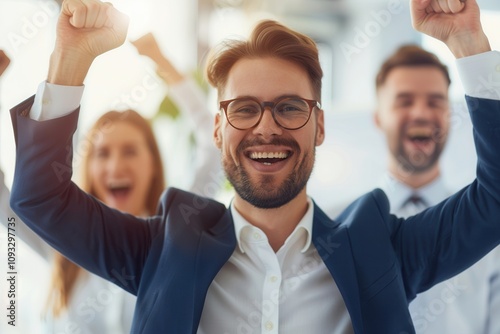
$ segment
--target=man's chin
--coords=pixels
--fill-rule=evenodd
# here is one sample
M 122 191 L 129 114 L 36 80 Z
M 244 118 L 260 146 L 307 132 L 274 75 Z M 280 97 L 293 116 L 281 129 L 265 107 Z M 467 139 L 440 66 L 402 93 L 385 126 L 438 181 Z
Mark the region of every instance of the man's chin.
M 276 209 L 284 206 L 296 198 L 301 192 L 304 189 L 306 182 L 290 182 L 284 181 L 280 184 L 274 184 L 270 183 L 266 184 L 259 183 L 261 186 L 251 187 L 242 187 L 238 189 L 235 188 L 239 196 L 244 200 L 254 206 L 261 209 Z
M 426 171 L 432 168 L 436 162 L 436 151 L 431 152 L 430 154 L 421 150 L 406 150 L 405 154 L 400 154 L 398 159 L 401 167 L 404 171 L 408 172 L 412 172 L 421 173 Z
M 245 197 L 247 198 L 243 197 L 242 198 L 253 206 L 260 209 L 277 209 L 282 207 L 290 202 L 293 198 L 289 198 L 285 199 L 286 198 L 279 196 L 275 197 L 265 196 L 267 197 L 251 196 L 247 196 Z
M 424 173 L 430 170 L 431 169 L 435 166 L 435 162 L 434 162 L 429 159 L 424 160 L 426 161 L 421 161 L 418 163 L 403 163 L 402 166 L 404 170 L 405 171 L 409 173 L 418 174 Z

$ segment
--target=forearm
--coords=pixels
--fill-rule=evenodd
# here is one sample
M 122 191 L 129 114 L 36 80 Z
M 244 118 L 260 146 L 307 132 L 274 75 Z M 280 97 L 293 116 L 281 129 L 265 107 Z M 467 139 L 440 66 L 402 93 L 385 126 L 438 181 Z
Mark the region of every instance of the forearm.
M 203 92 L 196 82 L 193 79 L 186 77 L 174 85 L 169 87 L 169 93 L 174 102 L 178 105 L 181 112 L 184 113 L 187 118 L 191 120 L 197 132 L 199 131 L 203 132 L 202 138 L 208 139 L 207 134 L 211 140 L 214 121 L 214 115 L 207 106 L 206 98 Z
M 463 34 L 462 36 L 458 36 L 451 39 L 446 42 L 447 45 L 450 50 L 457 59 L 471 56 L 479 54 L 486 52 L 491 51 L 490 43 L 488 39 L 481 29 L 480 33 L 474 34 Z
M 82 86 L 85 78 L 94 59 L 75 52 L 68 53 L 63 50 L 54 50 L 50 58 L 49 70 L 47 80 L 47 82 L 54 84 L 68 86 Z
M 157 66 L 157 73 L 169 86 L 178 84 L 186 78 L 173 66 L 173 65 L 167 58 L 160 54 L 153 58 Z

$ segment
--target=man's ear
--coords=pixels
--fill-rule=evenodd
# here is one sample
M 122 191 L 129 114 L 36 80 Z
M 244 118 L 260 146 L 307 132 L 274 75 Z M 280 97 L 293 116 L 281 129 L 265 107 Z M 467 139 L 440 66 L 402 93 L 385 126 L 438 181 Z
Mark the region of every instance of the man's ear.
M 221 123 L 222 121 L 220 113 L 218 113 L 215 115 L 214 124 L 214 129 L 213 140 L 217 148 L 221 149 L 222 147 L 221 128 Z
M 324 116 L 324 111 L 321 109 L 316 112 L 316 125 L 317 127 L 316 132 L 315 145 L 317 146 L 321 145 L 324 141 L 325 137 Z

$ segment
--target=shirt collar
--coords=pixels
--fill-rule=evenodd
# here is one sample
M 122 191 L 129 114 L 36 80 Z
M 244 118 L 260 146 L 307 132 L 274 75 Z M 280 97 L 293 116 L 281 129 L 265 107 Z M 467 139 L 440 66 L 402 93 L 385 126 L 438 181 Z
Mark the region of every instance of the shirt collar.
M 296 235 L 302 230 L 305 231 L 306 238 L 305 239 L 304 245 L 301 251 L 303 253 L 308 250 L 311 244 L 313 219 L 314 207 L 312 200 L 308 197 L 307 199 L 308 207 L 306 212 L 294 230 L 289 236 L 286 240 L 284 244 L 285 245 Z M 231 202 L 230 208 L 234 223 L 235 230 L 237 242 L 239 248 L 242 253 L 246 253 L 245 252 L 241 239 L 242 234 L 245 230 L 253 228 L 258 228 L 251 224 L 244 218 L 241 215 Z
M 393 209 L 397 210 L 401 208 L 409 197 L 414 194 L 420 196 L 426 205 L 431 206 L 438 204 L 441 201 L 451 195 L 451 193 L 448 189 L 442 177 L 440 176 L 430 183 L 422 187 L 416 189 L 412 188 L 396 179 L 392 175 L 386 174 L 382 181 L 381 187 L 386 194 Z

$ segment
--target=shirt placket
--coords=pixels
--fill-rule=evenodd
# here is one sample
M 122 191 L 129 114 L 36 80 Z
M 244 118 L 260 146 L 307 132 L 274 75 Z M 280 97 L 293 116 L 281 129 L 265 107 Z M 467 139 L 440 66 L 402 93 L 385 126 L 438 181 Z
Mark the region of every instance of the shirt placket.
M 266 334 L 279 334 L 279 310 L 280 290 L 282 279 L 280 266 L 276 255 L 268 243 L 269 242 L 263 242 L 258 245 L 257 249 L 258 255 L 262 262 L 264 270 L 263 274 L 262 297 L 262 303 L 261 308 L 262 312 L 261 325 L 261 333 Z M 253 238 L 258 238 L 257 233 L 262 233 L 261 231 L 253 234 Z

